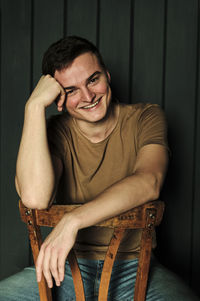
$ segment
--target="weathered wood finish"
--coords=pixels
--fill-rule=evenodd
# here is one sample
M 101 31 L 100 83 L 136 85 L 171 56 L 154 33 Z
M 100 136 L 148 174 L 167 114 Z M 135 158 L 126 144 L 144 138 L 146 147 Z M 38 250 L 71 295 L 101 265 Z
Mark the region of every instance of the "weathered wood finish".
M 96 226 L 104 227 L 108 227 L 113 228 L 118 226 L 120 221 L 120 228 L 133 228 L 137 229 L 145 227 L 146 209 L 150 210 L 152 208 L 156 208 L 157 214 L 155 221 L 156 226 L 160 224 L 162 217 L 164 208 L 161 201 L 157 201 L 155 202 L 150 202 L 142 206 L 144 207 L 139 207 L 135 208 L 116 217 L 114 217 L 106 221 L 101 222 Z M 63 215 L 82 205 L 53 205 L 52 207 L 46 210 L 35 210 L 35 215 L 36 221 L 38 226 L 43 226 L 54 227 L 59 222 Z M 21 217 L 24 222 L 26 221 L 26 216 L 25 211 L 21 210 Z M 24 209 L 24 205 L 20 202 L 20 209 Z
M 31 210 L 24 207 L 22 208 L 24 209 L 20 208 L 20 213 L 23 209 L 24 217 L 23 215 L 23 220 L 27 225 L 28 230 L 29 234 L 30 243 L 31 245 L 34 262 L 36 265 L 36 262 L 42 242 L 42 238 L 40 230 L 40 228 L 37 224 L 35 213 L 35 210 Z M 40 298 L 43 301 L 52 301 L 52 296 L 50 288 L 47 287 L 46 281 L 43 275 L 42 276 L 42 280 L 38 285 L 39 290 Z
M 68 259 L 70 266 L 72 274 L 74 285 L 75 290 L 76 298 L 78 301 L 85 301 L 85 298 L 84 289 L 82 277 L 80 271 L 77 260 L 75 253 L 73 249 L 72 248 L 68 256 Z
M 146 209 L 146 214 L 145 221 L 146 223 L 143 229 L 141 241 L 141 247 L 138 266 L 137 273 L 135 288 L 134 295 L 134 301 L 141 300 L 145 300 L 146 290 L 149 271 L 151 251 L 152 247 L 152 238 L 154 227 L 158 224 L 156 220 L 156 219 L 159 214 L 156 207 L 154 208 L 150 208 Z M 164 206 L 163 208 L 162 204 L 160 209 L 164 210 Z M 162 218 L 161 214 L 158 218 Z M 160 219 L 159 222 L 161 221 Z
M 124 233 L 125 229 L 142 229 L 141 247 L 134 295 L 134 301 L 141 301 L 145 300 L 151 253 L 152 243 L 152 238 L 155 226 L 159 225 L 162 219 L 164 210 L 164 203 L 160 201 L 153 201 L 145 204 L 106 221 L 98 224 L 99 227 L 109 227 L 114 229 L 112 238 L 105 257 L 100 284 L 98 301 L 106 301 L 108 293 L 110 279 L 115 258 L 122 238 Z M 77 208 L 80 205 L 54 205 L 50 208 L 46 210 L 32 210 L 25 207 L 20 200 L 19 207 L 22 221 L 26 223 L 29 231 L 29 236 L 35 264 L 37 259 L 37 258 L 42 241 L 41 242 L 40 226 L 45 226 L 54 227 L 59 222 L 63 215 Z M 81 274 L 79 269 L 74 251 L 72 250 L 69 255 L 68 258 L 72 273 L 77 301 L 85 301 L 83 284 Z M 52 300 L 51 292 L 47 285 L 44 276 L 39 285 L 40 300 L 43 301 Z
M 112 269 L 116 256 L 121 240 L 123 237 L 125 229 L 123 228 L 115 228 L 113 234 L 111 241 L 106 254 L 102 272 L 100 284 L 99 289 L 99 294 L 98 299 L 99 301 L 103 300 L 107 300 L 108 291 L 109 287 L 110 278 L 111 278 Z

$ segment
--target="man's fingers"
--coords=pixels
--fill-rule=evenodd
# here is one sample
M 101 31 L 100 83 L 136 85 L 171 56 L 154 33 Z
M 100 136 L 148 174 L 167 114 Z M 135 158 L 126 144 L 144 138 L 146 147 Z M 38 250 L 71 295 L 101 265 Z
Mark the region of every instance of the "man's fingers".
M 51 251 L 51 247 L 49 246 L 47 246 L 45 250 L 45 255 L 43 259 L 43 273 L 49 287 L 50 288 L 54 287 L 53 286 L 52 276 L 50 270 L 50 263 Z
M 44 252 L 45 248 L 46 247 L 42 246 L 39 253 L 36 264 L 36 272 L 37 282 L 40 282 L 42 277 L 43 264 Z
M 60 282 L 58 270 L 58 257 L 56 253 L 55 254 L 53 253 L 51 254 L 50 263 L 50 267 L 51 273 L 53 276 L 55 280 L 57 286 L 60 286 Z
M 62 282 L 64 280 L 65 268 L 66 255 L 63 253 L 58 257 L 58 264 L 59 280 Z
M 62 220 L 58 224 L 53 230 L 42 245 L 39 254 L 36 264 L 37 278 L 37 282 L 41 281 L 42 275 L 42 271 L 49 287 L 51 288 L 53 285 L 53 277 L 58 287 L 64 279 L 65 269 L 65 264 L 66 258 L 68 254 L 74 243 L 76 234 L 72 233 L 68 233 L 64 227 L 66 222 L 67 216 Z M 63 235 L 63 231 L 64 233 L 66 235 Z

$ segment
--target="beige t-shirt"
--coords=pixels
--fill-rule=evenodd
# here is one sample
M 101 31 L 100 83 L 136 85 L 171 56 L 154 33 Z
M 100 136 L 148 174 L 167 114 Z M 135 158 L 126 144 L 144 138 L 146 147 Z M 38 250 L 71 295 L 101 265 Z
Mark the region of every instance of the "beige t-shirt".
M 119 106 L 119 115 L 117 124 L 111 134 L 104 140 L 98 143 L 93 143 L 83 136 L 71 117 L 66 113 L 52 117 L 48 124 L 48 136 L 50 149 L 51 153 L 60 158 L 63 164 L 63 172 L 59 186 L 56 201 L 60 204 L 78 204 L 90 201 L 100 193 L 116 182 L 132 174 L 136 160 L 137 154 L 141 147 L 148 144 L 160 144 L 167 148 L 167 133 L 165 115 L 158 105 L 146 104 L 141 103 L 132 105 L 118 104 L 114 104 Z M 94 226 L 79 231 L 75 248 L 79 257 L 95 259 L 103 259 L 108 245 L 114 230 L 106 228 L 98 228 Z M 138 256 L 139 247 L 139 242 L 141 235 L 141 230 L 127 230 L 125 235 L 121 243 L 118 253 L 118 258 L 123 259 L 134 258 Z

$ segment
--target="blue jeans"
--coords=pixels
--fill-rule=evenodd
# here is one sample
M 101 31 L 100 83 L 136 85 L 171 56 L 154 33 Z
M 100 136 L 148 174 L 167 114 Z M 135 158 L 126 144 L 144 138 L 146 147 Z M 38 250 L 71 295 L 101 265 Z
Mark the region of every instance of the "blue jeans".
M 159 264 L 153 258 L 151 264 L 146 301 L 196 301 L 200 299 L 193 295 L 189 288 L 175 275 Z M 32 267 L 26 268 L 21 272 L 6 279 L 0 282 L 0 301 L 39 301 L 39 296 L 35 273 L 35 269 Z M 134 285 L 136 277 L 137 266 L 138 260 L 119 260 L 114 264 L 109 290 L 108 301 L 133 301 Z M 83 279 L 86 296 L 86 301 L 98 301 L 98 291 L 103 264 L 103 260 L 95 260 L 79 259 L 79 265 Z M 53 301 L 76 301 L 75 296 L 72 277 L 68 262 L 66 262 L 65 278 L 61 286 L 62 287 L 54 287 L 53 292 Z

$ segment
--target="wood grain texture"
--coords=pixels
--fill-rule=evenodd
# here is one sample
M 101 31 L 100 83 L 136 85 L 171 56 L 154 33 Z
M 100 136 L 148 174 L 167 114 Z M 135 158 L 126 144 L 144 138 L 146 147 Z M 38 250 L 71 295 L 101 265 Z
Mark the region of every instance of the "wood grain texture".
M 73 277 L 75 293 L 76 295 L 76 299 L 79 301 L 85 301 L 85 296 L 83 282 L 80 270 L 78 264 L 77 258 L 75 253 L 73 249 L 72 249 L 69 254 L 68 257 L 69 264 L 71 269 L 72 277 Z
M 198 2 L 195 0 L 189 1 L 173 1 L 169 0 L 167 10 L 167 38 L 166 61 L 165 94 L 165 111 L 168 117 L 169 129 L 169 141 L 172 154 L 170 167 L 168 175 L 167 190 L 164 199 L 168 200 L 168 205 L 166 210 L 165 229 L 165 242 L 162 242 L 165 249 L 165 259 L 169 267 L 180 272 L 183 277 L 187 280 L 191 270 L 191 254 L 192 232 L 192 212 L 194 160 L 194 142 L 195 118 L 195 84 L 197 57 L 197 6 Z M 177 259 L 173 260 L 167 254 L 170 254 Z
M 164 60 L 164 50 L 165 28 L 165 0 L 153 0 L 149 1 L 143 0 L 136 0 L 134 7 L 134 31 L 132 32 L 133 38 L 133 79 L 132 86 L 133 102 L 144 102 L 157 103 L 161 105 L 163 104 L 162 94 L 163 92 Z
M 111 239 L 110 244 L 107 251 L 105 258 L 102 272 L 101 277 L 99 288 L 99 293 L 98 300 L 107 300 L 109 285 L 111 277 L 113 265 L 115 260 L 118 249 L 122 239 L 124 235 L 125 229 L 123 228 L 118 228 L 114 229 L 113 235 Z
M 130 48 L 131 14 L 131 1 L 129 0 L 125 1 L 121 0 L 117 1 L 113 0 L 108 1 L 106 0 L 100 0 L 100 13 L 99 36 L 99 48 L 102 54 L 109 72 L 111 73 L 111 84 L 113 91 L 113 95 L 117 97 L 120 102 L 130 102 L 130 96 L 129 89 L 130 81 L 129 83 L 130 67 Z
M 64 0 L 60 0 L 56 1 L 52 0 L 44 0 L 42 1 L 38 0 L 34 0 L 32 7 L 32 41 L 31 62 L 32 74 L 31 89 L 33 90 L 42 75 L 42 71 L 41 67 L 43 55 L 44 53 L 51 44 L 56 41 L 63 37 L 64 33 L 64 29 L 65 9 Z M 47 108 L 46 112 L 46 116 L 48 117 L 54 114 L 57 114 L 56 106 L 54 105 Z
M 148 276 L 151 254 L 153 233 L 156 225 L 159 225 L 163 217 L 164 203 L 160 201 L 153 201 L 155 202 L 150 202 L 103 222 L 96 225 L 98 227 L 110 227 L 114 229 L 112 238 L 108 247 L 104 262 L 100 283 L 98 300 L 103 301 L 107 300 L 110 279 L 114 262 L 121 240 L 126 229 L 142 229 L 142 235 L 140 249 L 138 271 L 136 279 L 134 298 L 134 301 L 144 301 L 145 299 Z M 78 205 L 52 205 L 51 208 L 44 210 L 35 210 L 26 208 L 20 200 L 19 203 L 19 208 L 22 221 L 26 223 L 28 228 L 32 251 L 35 264 L 36 263 L 42 241 L 41 240 L 40 226 L 48 226 L 52 227 L 56 225 L 65 214 L 79 207 Z M 75 253 L 72 249 L 68 257 L 68 259 L 72 272 L 76 297 L 76 301 L 85 301 L 83 282 L 76 258 Z M 51 291 L 48 287 L 45 279 L 43 277 L 39 285 L 40 301 L 51 301 L 52 299 Z
M 66 22 L 66 34 L 69 35 L 75 35 L 83 37 L 87 39 L 88 39 L 95 44 L 96 44 L 97 40 L 96 39 L 97 35 L 98 21 L 98 1 L 96 0 L 90 0 L 84 1 L 80 0 L 72 1 L 74 0 L 69 0 L 67 1 Z
M 152 219 L 157 227 L 160 223 L 163 215 L 164 209 L 164 204 L 161 201 L 149 202 L 141 206 L 135 208 L 125 213 L 118 216 L 102 222 L 96 225 L 102 227 L 106 227 L 113 228 L 119 226 L 122 228 L 127 228 L 131 229 L 132 228 L 139 229 L 145 227 L 146 219 L 146 211 L 149 210 L 149 211 L 153 208 L 157 208 L 157 215 L 152 215 Z M 35 210 L 35 216 L 37 225 L 42 226 L 55 227 L 64 215 L 65 214 L 81 206 L 82 205 L 52 205 L 50 209 L 44 210 Z M 21 217 L 24 222 L 26 222 L 27 216 L 26 218 L 26 208 L 20 200 L 20 205 Z M 31 209 L 27 209 L 32 211 Z
M 30 26 L 30 21 L 31 7 L 29 1 L 20 0 L 16 2 L 10 1 L 2 1 L 1 4 L 1 100 L 0 104 L 1 124 L 1 152 L 0 150 L 1 172 L 0 205 L 0 267 L 0 279 L 19 271 L 25 266 L 29 265 L 29 254 L 27 237 L 26 233 L 21 225 L 17 210 L 17 195 L 15 190 L 14 181 L 16 158 L 22 129 L 23 121 L 24 104 L 29 94 L 30 84 L 30 48 L 31 50 L 30 35 L 31 31 Z
M 37 257 L 38 257 L 40 248 L 42 244 L 42 237 L 41 235 L 40 228 L 37 224 L 35 212 L 36 211 L 32 210 L 24 209 L 24 220 L 23 220 L 27 225 L 29 236 L 34 262 L 36 265 Z M 42 275 L 42 279 L 41 280 L 38 284 L 39 292 L 41 301 L 52 301 L 52 297 L 51 290 L 48 286 L 44 277 L 44 275 Z

